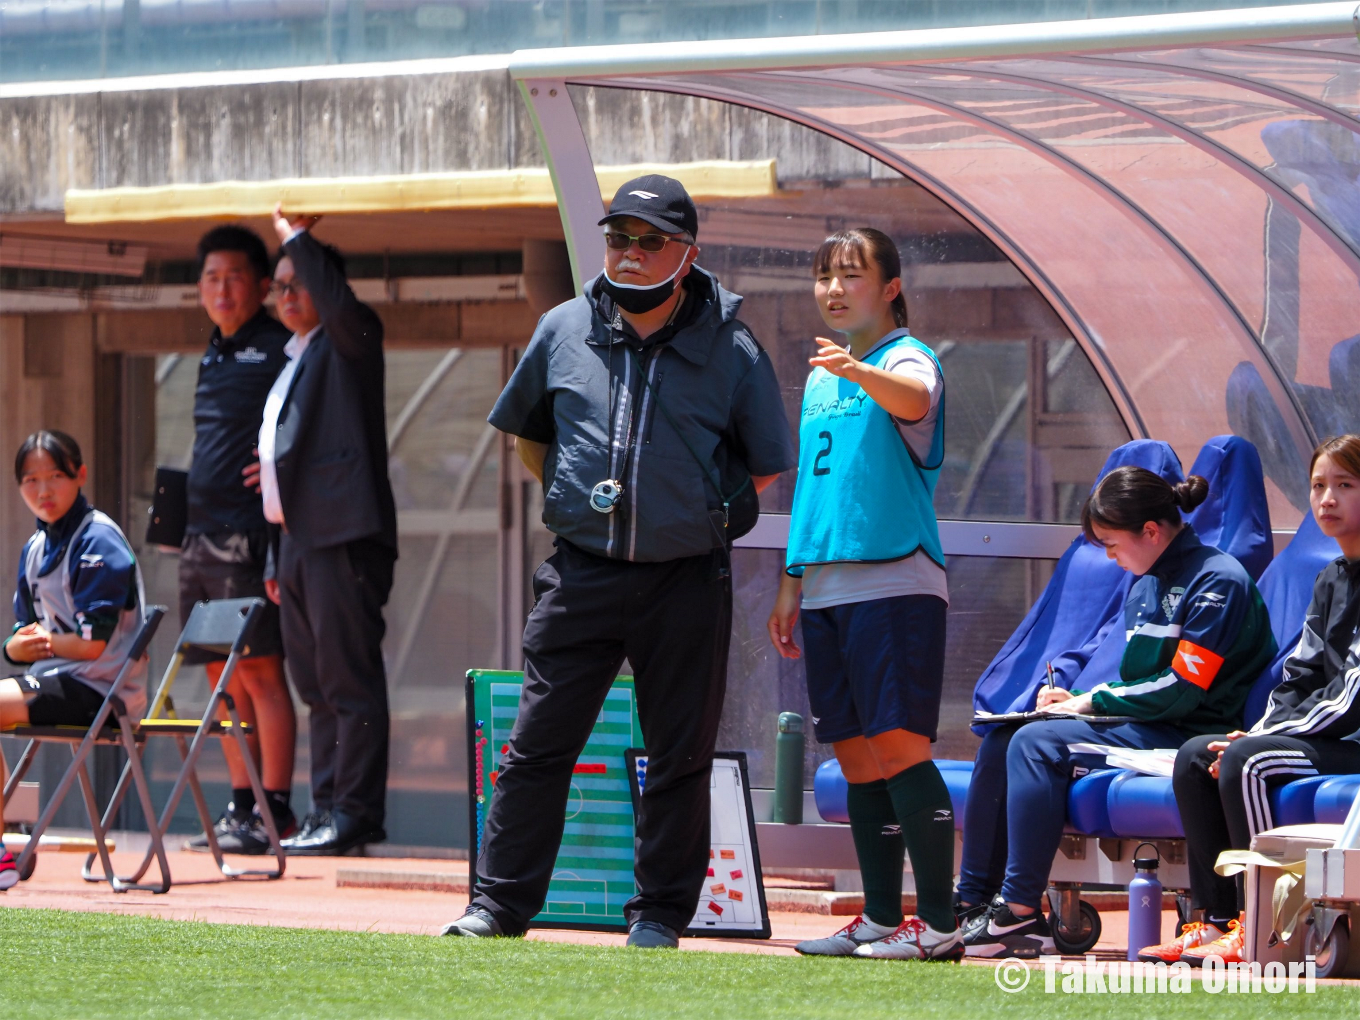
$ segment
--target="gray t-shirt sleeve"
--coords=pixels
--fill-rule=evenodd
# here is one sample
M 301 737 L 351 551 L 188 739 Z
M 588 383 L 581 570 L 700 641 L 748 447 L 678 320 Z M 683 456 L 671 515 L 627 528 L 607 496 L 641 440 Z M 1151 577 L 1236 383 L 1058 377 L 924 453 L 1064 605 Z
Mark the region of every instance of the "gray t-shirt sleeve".
M 744 453 L 745 464 L 751 475 L 759 477 L 777 474 L 796 466 L 796 454 L 779 384 L 768 354 L 761 349 L 756 361 L 738 385 L 733 397 L 732 422 L 736 439 Z
M 556 433 L 550 392 L 548 388 L 549 340 L 544 331 L 539 327 L 487 419 L 492 426 L 503 432 L 535 442 L 547 444 L 552 442 Z
M 904 346 L 890 353 L 883 366 L 884 370 L 919 380 L 926 386 L 930 394 L 930 406 L 925 416 L 918 421 L 910 422 L 894 417 L 900 434 L 918 460 L 924 461 L 930 456 L 943 388 L 943 379 L 932 358 L 918 350 Z

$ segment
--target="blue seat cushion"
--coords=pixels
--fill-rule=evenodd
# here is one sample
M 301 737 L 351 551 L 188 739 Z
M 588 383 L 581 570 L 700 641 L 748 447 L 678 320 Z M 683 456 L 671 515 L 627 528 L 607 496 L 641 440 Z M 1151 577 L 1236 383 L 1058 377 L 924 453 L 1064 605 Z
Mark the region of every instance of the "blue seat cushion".
M 1182 838 L 1184 833 L 1170 778 L 1123 772 L 1110 783 L 1107 795 L 1110 828 L 1116 836 L 1123 838 Z
M 1360 790 L 1360 775 L 1331 776 L 1318 786 L 1314 799 L 1313 806 L 1315 820 L 1320 823 L 1340 824 L 1344 822 L 1348 813 Z
M 1114 780 L 1123 774 L 1119 769 L 1102 769 L 1089 773 L 1074 780 L 1068 790 L 1068 823 L 1065 831 L 1108 839 L 1114 836 L 1110 823 L 1107 794 L 1110 786 Z
M 848 786 L 838 761 L 833 758 L 821 764 L 814 774 L 814 798 L 818 813 L 825 822 L 849 823 L 847 799 Z M 973 771 L 973 761 L 941 759 L 935 762 L 949 791 L 953 809 L 956 830 L 962 827 L 967 794 Z
M 1321 785 L 1334 777 L 1328 776 L 1314 776 L 1284 784 L 1271 789 L 1269 796 L 1275 826 L 1306 824 L 1314 822 L 1315 794 Z

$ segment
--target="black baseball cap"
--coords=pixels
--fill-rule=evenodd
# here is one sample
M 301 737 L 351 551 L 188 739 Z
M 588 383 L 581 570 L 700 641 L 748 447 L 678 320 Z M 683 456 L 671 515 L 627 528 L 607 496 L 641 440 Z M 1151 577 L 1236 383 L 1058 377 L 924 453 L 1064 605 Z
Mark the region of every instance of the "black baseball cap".
M 683 233 L 692 238 L 697 238 L 698 217 L 695 205 L 679 180 L 656 174 L 649 174 L 628 181 L 617 190 L 605 217 L 598 222 L 603 225 L 616 218 L 631 217 L 642 220 L 667 233 Z

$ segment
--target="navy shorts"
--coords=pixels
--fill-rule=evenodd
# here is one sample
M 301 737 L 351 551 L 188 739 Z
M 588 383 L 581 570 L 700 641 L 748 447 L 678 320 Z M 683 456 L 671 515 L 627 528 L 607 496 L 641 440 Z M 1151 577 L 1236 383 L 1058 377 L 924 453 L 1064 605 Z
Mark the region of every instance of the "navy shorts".
M 943 679 L 947 604 L 934 595 L 905 595 L 803 611 L 801 616 L 804 656 L 815 739 L 826 744 L 901 729 L 936 740 Z

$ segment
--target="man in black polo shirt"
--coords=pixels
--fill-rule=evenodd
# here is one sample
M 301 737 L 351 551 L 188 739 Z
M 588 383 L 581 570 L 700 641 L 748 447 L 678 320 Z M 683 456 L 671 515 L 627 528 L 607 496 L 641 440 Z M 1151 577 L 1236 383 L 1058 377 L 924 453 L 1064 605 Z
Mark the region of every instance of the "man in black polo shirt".
M 267 527 L 258 488 L 258 465 L 255 449 L 267 394 L 287 359 L 282 351 L 291 333 L 262 307 L 272 282 L 267 251 L 261 239 L 249 229 L 225 225 L 205 234 L 198 246 L 200 300 L 216 328 L 200 364 L 195 399 L 195 437 L 189 477 L 187 527 L 179 565 L 180 603 L 183 622 L 197 601 L 266 595 L 264 568 L 267 549 Z M 268 607 L 251 644 L 252 655 L 240 662 L 228 688 L 243 721 L 256 727 L 250 744 L 261 771 L 262 784 L 281 837 L 293 835 L 297 825 L 289 805 L 297 722 L 284 676 L 278 612 L 275 601 L 266 599 Z M 215 827 L 224 852 L 263 854 L 270 848 L 261 813 L 267 806 L 257 805 L 236 743 L 223 741 L 234 797 Z M 219 678 L 221 663 L 205 666 L 213 683 Z M 189 843 L 192 848 L 207 848 L 206 834 Z

